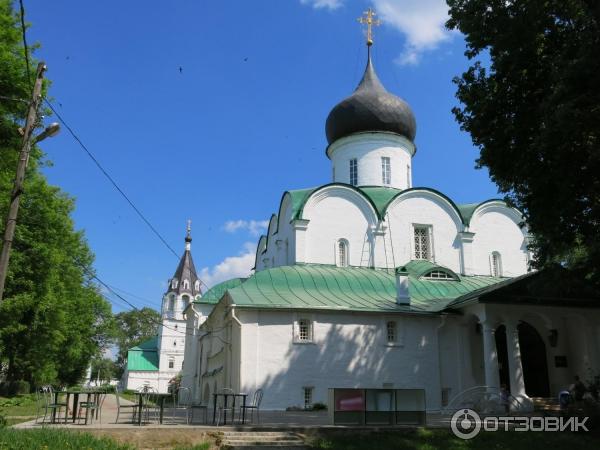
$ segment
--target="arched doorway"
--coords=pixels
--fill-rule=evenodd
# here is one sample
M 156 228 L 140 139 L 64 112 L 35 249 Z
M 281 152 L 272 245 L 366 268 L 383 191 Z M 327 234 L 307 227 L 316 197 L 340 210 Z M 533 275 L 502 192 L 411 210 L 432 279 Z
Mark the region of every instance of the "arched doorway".
M 508 355 L 506 333 L 506 328 L 504 325 L 500 325 L 495 332 L 495 337 L 499 374 L 500 386 L 506 388 L 510 393 L 510 383 L 509 372 Z
M 548 371 L 546 355 L 546 347 L 543 339 L 534 327 L 526 322 L 520 322 L 518 326 L 518 333 L 522 367 L 526 394 L 531 397 L 547 397 L 550 395 Z

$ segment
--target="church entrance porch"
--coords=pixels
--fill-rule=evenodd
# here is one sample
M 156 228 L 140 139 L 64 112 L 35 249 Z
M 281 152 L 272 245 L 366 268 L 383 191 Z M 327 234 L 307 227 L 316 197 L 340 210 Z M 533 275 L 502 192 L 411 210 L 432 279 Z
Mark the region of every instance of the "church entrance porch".
M 522 376 L 525 393 L 530 397 L 546 397 L 550 396 L 550 389 L 547 360 L 546 355 L 546 346 L 543 339 L 534 326 L 522 320 L 517 326 L 518 340 L 522 371 Z M 511 373 L 510 369 L 508 345 L 509 343 L 506 332 L 506 327 L 503 323 L 495 329 L 495 339 L 498 363 L 498 368 L 500 387 L 504 388 L 512 394 L 515 386 L 519 382 L 515 379 L 511 388 Z M 520 385 L 516 387 L 520 390 Z
M 526 394 L 530 397 L 550 397 L 550 390 L 546 352 L 546 347 L 544 340 L 533 326 L 526 322 L 521 322 L 518 326 L 518 333 L 522 364 L 525 389 Z
M 461 339 L 463 351 L 469 349 L 471 353 L 459 359 L 463 362 L 460 374 L 462 381 L 458 393 L 479 386 L 491 392 L 499 392 L 504 389 L 513 397 L 523 404 L 524 410 L 530 410 L 533 406 L 532 398 L 545 398 L 556 400 L 559 392 L 569 388 L 577 374 L 586 385 L 592 384 L 595 376 L 600 375 L 600 355 L 598 351 L 600 342 L 600 318 L 596 310 L 585 311 L 579 308 L 554 307 L 542 305 L 488 304 L 476 304 L 464 310 L 462 318 L 458 322 L 463 329 L 467 331 Z

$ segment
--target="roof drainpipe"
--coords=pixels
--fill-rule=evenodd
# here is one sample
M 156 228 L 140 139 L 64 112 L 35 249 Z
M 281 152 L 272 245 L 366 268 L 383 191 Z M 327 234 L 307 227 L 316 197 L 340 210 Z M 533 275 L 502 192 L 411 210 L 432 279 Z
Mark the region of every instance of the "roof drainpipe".
M 238 391 L 242 389 L 241 382 L 241 373 L 242 355 L 241 348 L 239 349 L 239 353 L 238 368 L 237 366 L 238 371 L 237 375 L 238 375 L 237 383 L 238 387 Z M 240 336 L 242 332 L 242 324 L 240 320 L 238 318 L 235 313 L 235 306 L 233 303 L 231 306 L 231 317 L 237 324 L 240 330 Z
M 410 305 L 409 284 L 409 279 L 407 270 L 403 267 L 395 268 L 396 285 L 396 289 L 397 293 L 396 298 L 396 303 L 400 305 Z

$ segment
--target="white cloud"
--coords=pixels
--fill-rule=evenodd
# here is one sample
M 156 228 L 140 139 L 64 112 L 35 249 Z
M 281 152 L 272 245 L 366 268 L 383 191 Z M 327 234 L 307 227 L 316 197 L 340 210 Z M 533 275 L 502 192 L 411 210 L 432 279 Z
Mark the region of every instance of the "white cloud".
M 312 5 L 313 8 L 317 9 L 321 9 L 325 8 L 330 10 L 334 10 L 342 6 L 344 0 L 300 0 L 301 4 L 306 5 Z
M 257 236 L 263 233 L 266 229 L 268 227 L 269 221 L 243 220 L 231 220 L 226 222 L 223 227 L 224 230 L 230 233 L 234 233 L 240 230 L 246 230 L 253 236 Z
M 452 33 L 445 29 L 445 23 L 448 18 L 448 7 L 445 0 L 373 0 L 375 9 L 385 25 L 392 26 L 406 36 L 406 41 L 403 51 L 395 61 L 403 65 L 415 65 L 419 63 L 423 53 L 437 48 L 439 44 L 450 39 Z
M 210 287 L 221 282 L 232 278 L 247 277 L 250 275 L 255 262 L 256 244 L 247 241 L 237 256 L 229 256 L 219 263 L 211 268 L 207 267 L 202 268 L 199 275 L 201 280 L 205 285 Z

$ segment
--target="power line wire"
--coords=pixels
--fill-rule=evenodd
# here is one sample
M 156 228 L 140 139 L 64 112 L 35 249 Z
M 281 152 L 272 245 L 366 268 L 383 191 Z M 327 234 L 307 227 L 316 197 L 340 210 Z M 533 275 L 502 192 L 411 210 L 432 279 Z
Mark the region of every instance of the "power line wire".
M 137 307 L 122 296 L 117 292 L 109 285 L 102 280 L 95 274 L 90 271 L 82 265 L 79 265 L 90 278 L 94 279 L 108 290 L 112 294 L 130 307 L 139 312 L 139 308 Z M 192 336 L 196 336 L 192 333 L 188 332 L 188 330 L 182 331 L 164 324 L 162 321 L 158 321 L 151 318 L 150 317 L 150 321 L 164 328 L 169 329 L 177 333 Z M 206 334 L 211 334 L 224 329 L 227 327 L 221 327 L 211 330 L 207 330 Z M 101 294 L 103 297 L 112 303 L 111 299 L 107 298 L 107 296 L 102 293 Z
M 176 258 L 180 257 L 164 238 L 144 215 L 112 177 L 88 148 L 82 141 L 48 99 L 44 97 L 44 101 L 75 140 L 85 152 L 103 174 L 143 221 Z
M 25 12 L 24 3 L 23 5 L 23 0 L 19 0 L 20 8 L 20 15 L 22 38 L 24 48 L 24 52 L 27 74 L 27 80 L 31 89 L 33 89 L 31 78 L 31 72 L 30 67 L 28 47 L 26 37 Z
M 89 149 L 85 145 L 54 107 L 46 97 L 44 101 L 54 113 L 56 116 L 96 165 L 105 176 L 117 190 L 125 199 L 138 215 L 161 241 L 171 252 L 177 259 L 179 256 L 150 222 L 136 206 L 99 162 Z M 27 78 L 31 87 L 29 54 L 27 40 L 26 41 L 25 11 L 23 0 L 19 0 L 20 5 L 21 27 L 22 37 L 24 49 L 24 54 L 27 71 Z

